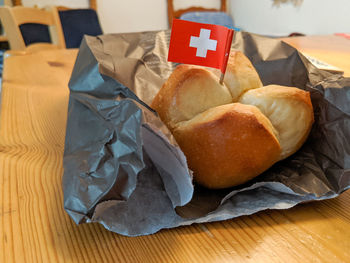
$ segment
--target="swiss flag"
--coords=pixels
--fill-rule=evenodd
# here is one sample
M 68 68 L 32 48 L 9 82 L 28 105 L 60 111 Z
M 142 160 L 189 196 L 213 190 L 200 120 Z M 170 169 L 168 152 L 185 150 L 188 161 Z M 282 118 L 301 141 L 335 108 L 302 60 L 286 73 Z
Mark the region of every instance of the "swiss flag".
M 225 73 L 233 36 L 234 31 L 226 27 L 218 25 L 206 24 L 187 21 L 178 19 L 173 19 L 172 28 L 169 48 L 168 61 L 189 64 L 201 65 L 220 69 L 223 74 Z

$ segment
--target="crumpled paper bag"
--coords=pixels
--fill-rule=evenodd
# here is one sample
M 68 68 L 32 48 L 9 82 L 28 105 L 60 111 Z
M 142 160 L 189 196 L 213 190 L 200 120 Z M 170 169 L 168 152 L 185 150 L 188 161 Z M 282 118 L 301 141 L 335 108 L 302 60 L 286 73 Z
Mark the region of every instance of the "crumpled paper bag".
M 69 84 L 70 92 L 64 156 L 64 168 L 63 185 L 65 210 L 76 223 L 99 222 L 111 231 L 124 235 L 133 236 L 152 234 L 162 229 L 197 223 L 223 220 L 254 213 L 266 209 L 287 209 L 299 203 L 336 197 L 350 186 L 350 123 L 350 79 L 317 69 L 295 49 L 283 42 L 243 32 L 236 32 L 231 47 L 244 52 L 256 68 L 264 85 L 275 84 L 294 86 L 310 92 L 315 113 L 315 122 L 307 142 L 296 154 L 278 163 L 252 181 L 237 187 L 221 190 L 209 190 L 192 183 L 192 175 L 186 164 L 186 159 L 168 130 L 148 105 L 177 64 L 167 62 L 170 31 L 149 32 L 105 35 L 97 37 L 84 37 Z

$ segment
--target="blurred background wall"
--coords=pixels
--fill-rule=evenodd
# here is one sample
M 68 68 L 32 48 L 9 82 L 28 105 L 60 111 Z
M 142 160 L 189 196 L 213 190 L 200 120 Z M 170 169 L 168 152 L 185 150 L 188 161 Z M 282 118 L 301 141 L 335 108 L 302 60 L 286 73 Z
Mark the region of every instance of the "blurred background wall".
M 350 0 L 302 0 L 300 6 L 296 6 L 291 3 L 286 3 L 279 6 L 274 6 L 272 0 L 230 0 L 230 10 L 236 26 L 250 32 L 266 35 L 279 36 L 287 35 L 293 32 L 300 32 L 308 35 L 323 34 L 328 34 L 350 32 Z
M 250 32 L 264 35 L 275 36 L 285 36 L 293 32 L 297 32 L 307 34 L 329 34 L 341 32 L 350 32 L 350 0 L 303 0 L 300 6 L 295 6 L 292 1 L 276 6 L 273 0 L 227 0 L 229 11 L 234 21 L 235 26 Z M 138 31 L 159 30 L 168 28 L 167 15 L 167 0 L 97 0 L 99 18 L 103 29 L 105 33 L 133 32 Z M 22 0 L 23 5 L 31 6 L 36 5 L 40 6 L 51 5 L 63 5 L 71 7 L 89 7 L 88 0 Z M 193 5 L 209 7 L 219 7 L 219 0 L 174 0 L 175 8 L 184 8 Z

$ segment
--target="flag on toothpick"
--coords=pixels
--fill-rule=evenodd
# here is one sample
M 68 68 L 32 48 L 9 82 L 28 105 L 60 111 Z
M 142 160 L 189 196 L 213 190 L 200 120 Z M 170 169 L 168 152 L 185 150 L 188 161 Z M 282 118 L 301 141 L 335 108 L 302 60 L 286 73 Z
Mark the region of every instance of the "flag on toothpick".
M 224 26 L 192 22 L 178 19 L 174 19 L 173 21 L 169 48 L 168 61 L 189 64 L 199 65 L 216 68 L 221 70 L 221 77 L 220 82 L 222 83 L 226 68 L 232 41 L 234 31 Z

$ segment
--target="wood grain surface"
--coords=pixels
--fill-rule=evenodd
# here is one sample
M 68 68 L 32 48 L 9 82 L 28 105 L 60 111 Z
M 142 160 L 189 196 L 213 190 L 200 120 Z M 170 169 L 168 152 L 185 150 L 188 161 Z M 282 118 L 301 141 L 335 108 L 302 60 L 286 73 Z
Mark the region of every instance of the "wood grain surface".
M 68 93 L 67 85 L 76 55 L 76 50 L 43 51 L 33 54 L 11 56 L 5 60 L 5 69 L 2 89 L 0 129 L 0 262 L 178 262 L 350 262 L 350 191 L 346 192 L 334 199 L 303 204 L 287 210 L 266 210 L 253 215 L 220 222 L 201 224 L 164 230 L 152 235 L 140 237 L 126 237 L 108 231 L 98 224 L 76 225 L 63 210 L 63 196 L 61 182 L 63 172 L 62 161 L 67 113 Z M 343 56 L 339 56 L 332 64 L 346 65 Z M 350 72 L 350 66 L 345 71 Z
M 323 36 L 313 35 L 315 36 L 285 38 L 284 41 L 296 48 L 307 54 L 320 60 L 344 70 L 344 77 L 350 77 L 350 40 L 344 37 L 335 35 Z

